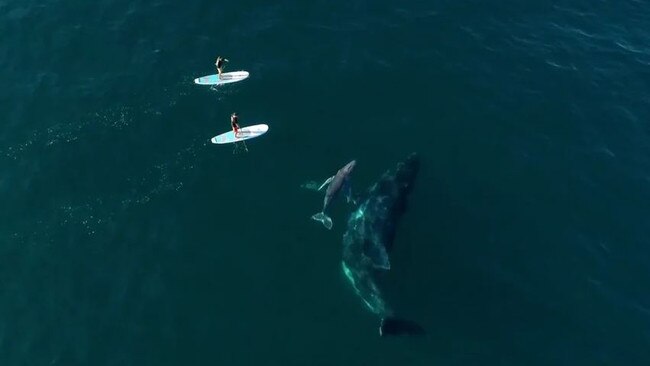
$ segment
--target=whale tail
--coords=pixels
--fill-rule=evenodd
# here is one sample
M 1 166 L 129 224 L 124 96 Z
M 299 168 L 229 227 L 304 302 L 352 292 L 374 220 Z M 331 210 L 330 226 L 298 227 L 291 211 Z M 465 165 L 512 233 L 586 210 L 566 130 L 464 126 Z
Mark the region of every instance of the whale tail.
M 333 225 L 331 218 L 327 216 L 324 212 L 320 212 L 316 214 L 315 214 L 311 217 L 313 220 L 320 221 L 327 229 L 331 230 L 331 229 Z
M 379 328 L 379 332 L 380 336 L 421 336 L 426 334 L 425 330 L 418 324 L 412 321 L 400 318 L 392 317 L 381 318 L 381 323 Z

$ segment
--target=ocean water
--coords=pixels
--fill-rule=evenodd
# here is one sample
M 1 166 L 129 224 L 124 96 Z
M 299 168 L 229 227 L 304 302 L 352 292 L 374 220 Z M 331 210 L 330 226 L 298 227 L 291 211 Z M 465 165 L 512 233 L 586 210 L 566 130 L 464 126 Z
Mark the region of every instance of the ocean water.
M 646 1 L 308 1 L 108 1 L 0 0 L 0 289 L 0 365 L 647 365 L 650 361 L 650 45 L 650 3 Z M 386 293 L 395 307 L 428 330 L 425 337 L 379 338 L 376 318 L 364 308 L 340 270 L 341 241 L 349 208 L 339 201 L 333 208 L 334 229 L 329 232 L 308 217 L 321 209 L 322 196 L 299 187 L 309 180 L 323 180 L 352 158 L 358 161 L 352 184 L 360 193 L 413 150 L 422 156 L 421 170 L 396 239 Z M 270 132 L 248 143 L 248 154 L 233 154 L 232 147 L 212 145 L 208 139 L 229 129 L 229 114 L 238 111 L 243 125 L 265 122 Z M 228 57 L 227 70 L 248 70 L 252 76 L 243 82 L 217 88 L 193 85 L 192 78 L 213 73 L 216 55 Z

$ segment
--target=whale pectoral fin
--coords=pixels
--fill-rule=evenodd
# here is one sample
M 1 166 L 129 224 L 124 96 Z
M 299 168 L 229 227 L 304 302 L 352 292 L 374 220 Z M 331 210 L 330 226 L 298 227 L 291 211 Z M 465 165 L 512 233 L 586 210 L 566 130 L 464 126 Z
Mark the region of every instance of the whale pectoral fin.
M 334 176 L 329 177 L 327 180 L 326 179 L 323 183 L 318 189 L 319 192 L 321 190 L 330 183 L 334 178 Z

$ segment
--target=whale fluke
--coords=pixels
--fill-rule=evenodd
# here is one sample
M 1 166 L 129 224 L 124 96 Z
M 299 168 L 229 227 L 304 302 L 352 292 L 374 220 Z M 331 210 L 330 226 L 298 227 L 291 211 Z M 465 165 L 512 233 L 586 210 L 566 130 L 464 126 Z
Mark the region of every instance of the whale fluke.
M 328 216 L 323 212 L 318 212 L 320 213 L 315 214 L 311 217 L 313 220 L 320 221 L 327 229 L 331 230 L 333 225 L 333 223 L 330 217 Z
M 404 319 L 393 317 L 388 317 L 386 318 L 382 318 L 379 329 L 380 336 L 420 336 L 426 334 L 425 330 L 418 324 L 412 321 Z

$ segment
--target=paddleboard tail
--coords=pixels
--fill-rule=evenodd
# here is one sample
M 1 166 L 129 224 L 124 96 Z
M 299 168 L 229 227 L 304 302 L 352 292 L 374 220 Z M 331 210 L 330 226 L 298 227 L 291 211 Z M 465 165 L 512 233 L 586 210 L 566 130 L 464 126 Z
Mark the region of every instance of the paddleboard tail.
M 310 217 L 314 220 L 319 221 L 328 229 L 331 230 L 331 229 L 333 225 L 331 218 L 322 212 L 320 212 Z

